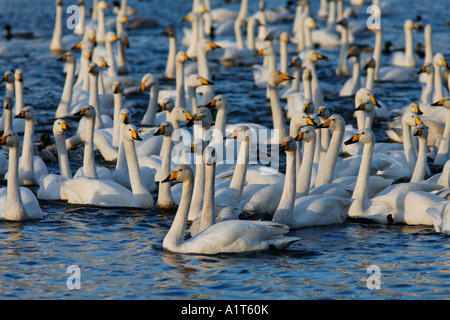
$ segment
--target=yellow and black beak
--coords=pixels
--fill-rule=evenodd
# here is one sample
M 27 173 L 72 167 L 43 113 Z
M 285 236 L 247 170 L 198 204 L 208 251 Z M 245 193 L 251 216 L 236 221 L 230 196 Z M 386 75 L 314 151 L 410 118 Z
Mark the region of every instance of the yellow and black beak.
M 222 47 L 211 41 L 208 42 L 211 48 L 214 49 L 221 49 Z
M 115 84 L 113 87 L 113 93 L 115 94 L 120 92 L 120 86 L 119 84 Z
M 163 135 L 165 132 L 165 127 L 162 125 L 159 126 L 157 131 L 153 133 L 154 136 Z
M 71 131 L 71 129 L 65 122 L 61 122 L 60 125 L 62 130 L 65 131 Z
M 82 108 L 81 110 L 73 114 L 76 116 L 84 116 L 86 114 L 87 108 Z
M 423 123 L 421 119 L 419 117 L 415 116 L 414 115 L 415 124 L 418 125 Z
M 163 183 L 176 180 L 178 175 L 178 171 L 172 171 L 168 177 L 161 181 L 161 183 Z
M 332 122 L 332 119 L 327 119 L 326 121 L 315 126 L 315 128 L 329 128 Z
M 202 85 L 214 85 L 214 83 L 202 77 L 200 79 Z
M 284 152 L 288 150 L 289 150 L 289 142 L 287 141 L 283 141 L 281 145 L 280 146 L 280 152 Z
M 139 135 L 137 131 L 138 130 L 131 130 L 131 136 L 133 140 L 142 141 L 142 139 Z
M 188 111 L 184 111 L 185 115 L 187 121 L 191 121 L 194 120 L 194 116 L 191 115 Z
M 109 66 L 105 60 L 103 58 L 101 61 L 101 67 L 104 67 L 109 68 Z
M 373 95 L 370 95 L 370 99 L 372 102 L 376 107 L 381 108 L 381 106 L 377 101 Z
M 1 78 L 3 79 L 0 79 L 0 83 L 8 80 L 8 74 L 3 74 L 5 75 Z
M 279 75 L 282 77 L 283 81 L 287 80 L 291 80 L 295 79 L 295 78 L 286 74 L 282 73 Z
M 212 109 L 216 107 L 217 103 L 217 100 L 214 99 L 212 100 L 207 104 L 203 107 L 209 108 L 207 109 Z
M 305 135 L 305 133 L 303 132 L 299 132 L 297 136 L 295 138 L 296 141 L 300 141 L 304 139 Z
M 122 122 L 125 124 L 129 124 L 129 115 L 125 113 L 123 114 L 122 115 Z
M 449 99 L 442 99 L 440 100 L 435 102 L 430 105 L 432 106 L 444 106 L 445 102 Z
M 142 81 L 140 88 L 141 92 L 143 92 L 146 88 L 146 84 L 143 82 Z
M 423 113 L 420 109 L 420 106 L 418 105 L 414 105 L 413 108 L 413 112 L 419 115 L 423 115 Z
M 58 57 L 57 61 L 66 61 L 67 59 L 67 54 L 62 55 L 59 59 Z
M 413 135 L 416 136 L 421 136 L 423 131 L 424 130 L 420 127 L 416 127 L 416 129 Z
M 166 110 L 167 104 L 168 103 L 160 103 L 159 105 L 158 103 L 158 108 L 157 112 L 160 112 Z
M 257 53 L 257 56 L 260 56 L 264 54 L 264 49 L 260 49 Z
M 23 111 L 19 112 L 17 115 L 16 114 L 14 118 L 17 118 L 24 119 L 26 115 L 26 111 L 21 110 Z
M 321 54 L 317 52 L 316 51 L 316 55 L 315 53 L 317 59 L 322 60 L 328 60 L 328 57 Z
M 427 67 L 425 64 L 424 67 L 423 65 L 417 73 L 418 74 L 426 72 L 427 68 Z
M 7 137 L 8 136 L 5 135 L 1 136 L 0 141 L 0 145 L 3 145 L 7 143 Z
M 356 133 L 356 134 L 352 136 L 353 137 L 344 142 L 345 145 L 353 144 L 359 142 L 360 137 L 361 135 L 360 133 Z

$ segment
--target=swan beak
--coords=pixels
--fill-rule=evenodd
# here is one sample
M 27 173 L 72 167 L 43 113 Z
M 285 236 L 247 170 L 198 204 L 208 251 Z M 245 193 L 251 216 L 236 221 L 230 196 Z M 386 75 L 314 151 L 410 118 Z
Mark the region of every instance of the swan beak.
M 93 73 L 95 69 L 95 67 L 94 66 L 90 66 L 89 69 L 88 73 Z
M 113 86 L 113 93 L 115 94 L 120 92 L 120 86 L 117 84 Z
M 212 49 L 218 49 L 222 48 L 222 47 L 213 42 L 209 41 L 209 44 Z
M 257 53 L 257 56 L 260 56 L 264 54 L 264 49 L 260 49 Z
M 160 112 L 166 110 L 167 103 L 160 103 L 159 105 L 158 103 L 158 108 L 157 112 Z
M 375 106 L 379 108 L 381 108 L 381 107 L 373 95 L 370 95 L 370 99 Z
M 188 111 L 184 111 L 187 122 L 188 121 L 194 120 L 194 116 L 191 115 Z
M 423 115 L 423 112 L 421 111 L 419 106 L 418 105 L 414 105 L 413 108 L 413 112 L 419 115 Z
M 73 45 L 72 49 L 81 49 L 82 45 L 82 42 L 77 43 L 74 47 Z
M 101 66 L 104 67 L 109 68 L 109 66 L 106 61 L 102 59 L 101 62 Z
M 416 126 L 417 125 L 422 124 L 423 123 L 419 117 L 414 116 Z
M 325 110 L 323 109 L 319 109 L 318 113 L 317 114 L 318 117 L 324 117 L 325 115 Z
M 426 72 L 426 68 L 428 68 L 426 66 L 422 66 L 418 72 L 416 73 L 418 74 Z
M 21 111 L 19 114 L 15 115 L 15 118 L 19 118 L 24 119 L 26 114 L 26 111 Z
M 128 37 L 125 37 L 123 40 L 123 42 L 125 46 L 126 49 L 127 47 L 127 50 L 130 46 L 129 42 Z
M 67 59 L 67 54 L 62 55 L 59 59 L 58 57 L 57 61 L 66 61 Z
M 86 114 L 87 108 L 82 108 L 82 109 L 74 114 L 76 116 L 84 116 Z
M 312 22 L 312 28 L 314 29 L 318 29 L 318 27 L 316 23 L 314 22 Z
M 431 106 L 444 106 L 445 103 L 447 99 L 442 99 L 438 101 L 431 104 Z
M 319 59 L 328 60 L 328 57 L 323 55 L 319 53 L 316 53 L 316 58 Z
M 201 84 L 204 85 L 214 85 L 214 83 L 204 78 L 200 78 Z
M 113 41 L 117 41 L 118 39 L 117 35 L 113 35 L 113 39 L 112 37 Z
M 87 57 L 90 62 L 92 58 L 92 52 L 90 51 L 88 52 L 87 53 Z
M 122 122 L 125 124 L 129 124 L 129 115 L 127 114 L 122 114 Z
M 284 82 L 286 80 L 291 80 L 295 79 L 295 78 L 286 74 L 282 73 L 280 75 Z
M 0 83 L 8 80 L 8 76 L 9 75 L 5 74 L 0 81 Z
M 355 110 L 356 111 L 361 111 L 365 110 L 366 104 L 366 102 L 362 102 Z
M 416 136 L 421 136 L 422 134 L 422 128 L 416 128 L 416 129 L 413 135 Z
M 443 66 L 448 69 L 449 69 L 448 63 L 447 63 L 445 59 L 442 59 L 442 64 L 441 62 L 442 66 Z
M 65 122 L 61 122 L 60 125 L 62 130 L 65 131 L 71 131 L 71 129 Z
M 287 141 L 283 141 L 281 145 L 280 146 L 280 152 L 284 152 L 288 150 L 289 150 L 289 142 Z
M 313 127 L 317 126 L 317 125 L 312 118 L 308 117 L 306 117 L 306 121 L 308 125 L 315 126 Z
M 129 20 L 127 16 L 123 16 L 123 22 L 129 22 Z
M 214 99 L 212 100 L 207 104 L 205 106 L 206 108 L 211 109 L 215 108 L 217 104 L 217 100 Z
M 315 128 L 329 128 L 329 125 L 330 127 L 332 121 L 331 119 L 327 119 L 326 121 L 315 126 Z
M 133 140 L 142 141 L 142 139 L 138 134 L 137 130 L 131 130 L 131 135 Z
M 7 142 L 7 137 L 8 136 L 4 135 L 0 138 L 0 145 L 5 145 Z
M 157 128 L 159 129 L 153 134 L 154 136 L 163 135 L 165 132 L 165 127 L 161 125 Z
M 184 54 L 183 56 L 185 61 L 189 60 L 193 60 L 188 56 L 186 55 L 188 54 Z
M 146 84 L 143 82 L 142 81 L 140 88 L 141 92 L 143 92 L 146 88 Z
M 163 180 L 161 182 L 163 183 L 176 180 L 177 179 L 178 171 L 174 171 L 172 172 L 171 172 L 169 176 Z
M 296 141 L 300 141 L 304 139 L 305 133 L 303 132 L 299 132 L 296 138 L 295 139 Z
M 347 145 L 359 142 L 359 139 L 361 135 L 362 134 L 358 133 L 354 135 L 352 135 L 354 136 L 343 143 L 346 145 Z

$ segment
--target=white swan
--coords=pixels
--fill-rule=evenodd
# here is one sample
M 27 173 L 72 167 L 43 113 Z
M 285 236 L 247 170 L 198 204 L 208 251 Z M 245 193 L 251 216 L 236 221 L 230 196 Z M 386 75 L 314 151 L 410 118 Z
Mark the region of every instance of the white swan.
M 131 191 L 114 181 L 83 177 L 80 178 L 66 179 L 61 178 L 58 180 L 68 198 L 68 203 L 75 204 L 87 204 L 105 207 L 120 207 L 143 208 L 145 209 L 154 207 L 154 202 L 150 193 L 143 183 L 135 151 L 134 140 L 140 140 L 135 125 L 128 124 L 124 129 L 123 134 L 123 141 L 127 158 L 127 163 L 130 173 Z
M 21 221 L 33 219 L 42 219 L 43 215 L 42 211 L 36 198 L 30 190 L 24 187 L 19 187 L 19 178 L 18 165 L 20 140 L 17 134 L 10 130 L 8 130 L 0 139 L 0 145 L 9 147 L 9 161 L 8 165 L 10 174 L 8 178 L 7 187 L 0 189 L 0 217 L 2 220 L 17 221 Z
M 70 52 L 67 52 L 58 59 L 60 61 L 65 61 L 66 66 L 65 71 L 66 69 L 66 77 L 64 85 L 62 94 L 57 108 L 55 112 L 55 118 L 64 118 L 72 114 L 70 112 L 71 108 L 73 88 L 74 84 L 76 65 L 76 58 L 74 54 Z
M 428 132 L 428 127 L 422 123 L 417 125 L 416 124 L 415 132 L 412 134 L 418 138 L 419 145 L 419 149 L 417 153 L 417 158 L 414 170 L 412 174 L 410 182 L 419 182 L 424 180 L 425 178 L 427 166 L 427 154 L 428 148 L 427 144 Z
M 447 91 L 443 86 L 443 73 L 442 69 L 443 67 L 448 69 L 450 67 L 449 66 L 446 60 L 442 54 L 442 53 L 437 52 L 433 57 L 434 77 L 434 90 L 433 101 L 442 100 L 445 96 L 449 96 Z
M 423 105 L 429 105 L 433 102 L 434 84 L 434 67 L 432 63 L 428 63 L 424 65 L 423 65 L 419 71 L 421 75 L 426 75 L 426 78 L 422 81 L 426 84 L 422 86 L 422 88 L 420 98 L 420 104 Z
M 447 97 L 436 102 L 431 105 L 434 106 L 439 106 L 443 107 L 447 110 L 446 115 L 446 119 L 443 136 L 439 145 L 438 151 L 435 158 L 433 163 L 434 165 L 443 166 L 449 158 L 450 144 L 450 98 Z
M 175 74 L 176 66 L 177 43 L 176 31 L 174 27 L 168 27 L 163 33 L 163 35 L 168 37 L 169 39 L 169 47 L 167 56 L 166 65 L 164 72 L 164 79 L 167 80 L 175 80 L 176 78 L 176 72 Z
M 301 76 L 303 87 L 303 92 L 292 92 L 288 95 L 287 100 L 287 104 L 285 108 L 287 110 L 286 117 L 290 119 L 297 113 L 302 110 L 302 106 L 305 101 L 312 101 L 313 97 L 312 96 L 312 86 L 311 88 L 312 74 L 310 69 L 304 68 L 302 74 L 302 78 Z M 298 79 L 294 76 L 293 82 Z
M 317 74 L 315 65 L 319 60 L 328 59 L 327 57 L 313 50 L 309 50 L 306 54 L 303 60 L 304 62 L 304 67 L 311 70 L 311 77 L 312 75 L 311 83 L 312 95 L 315 108 L 317 108 L 325 104 L 322 94 L 321 87 L 319 83 L 319 79 Z M 315 110 L 316 114 L 318 110 Z
M 297 229 L 312 226 L 335 224 L 344 222 L 347 216 L 346 209 L 352 202 L 348 199 L 326 195 L 313 195 L 300 197 L 296 199 L 296 181 L 295 154 L 296 144 L 294 138 L 290 137 L 286 137 L 283 142 L 283 148 L 286 153 L 286 175 L 282 196 L 277 209 L 274 214 L 272 221 L 285 224 L 292 229 Z
M 413 35 L 412 31 L 416 29 L 416 25 L 410 20 L 408 19 L 404 21 L 405 44 L 405 52 L 399 51 L 395 51 L 391 56 L 391 65 L 398 66 L 408 68 L 412 68 L 416 67 L 416 59 L 414 55 L 413 39 Z
M 341 42 L 338 61 L 338 64 L 335 70 L 335 74 L 338 76 L 348 76 L 351 74 L 347 57 L 350 48 L 348 36 L 348 19 L 341 19 L 337 24 L 341 26 L 340 30 L 341 36 Z
M 61 52 L 65 50 L 62 43 L 62 36 L 63 26 L 62 28 L 63 20 L 62 22 L 63 16 L 63 4 L 61 0 L 57 0 L 56 3 L 56 14 L 55 25 L 52 38 L 50 45 L 50 50 L 53 52 Z
M 235 220 L 225 221 L 214 224 L 200 233 L 186 241 L 184 240 L 184 236 L 186 228 L 188 211 L 191 202 L 193 183 L 193 177 L 192 170 L 187 165 L 176 167 L 168 177 L 163 182 L 176 180 L 183 183 L 182 198 L 171 227 L 163 240 L 163 248 L 168 251 L 182 253 L 210 254 L 227 253 L 236 253 L 266 250 L 270 248 L 281 249 L 286 248 L 293 243 L 299 240 L 298 238 L 288 237 L 282 236 L 290 230 L 285 226 L 277 223 L 262 221 L 253 221 Z
M 448 234 L 450 234 L 450 214 L 448 202 L 441 204 L 436 208 L 432 207 L 426 210 L 429 215 L 433 221 L 434 228 L 436 232 Z
M 361 163 L 355 188 L 352 198 L 354 200 L 348 211 L 348 217 L 366 219 L 383 224 L 394 223 L 433 225 L 432 219 L 427 215 L 426 210 L 431 207 L 435 207 L 446 200 L 443 198 L 425 191 L 413 191 L 416 184 L 413 183 L 394 185 L 390 189 L 385 191 L 374 198 L 368 200 L 368 181 L 370 173 L 370 165 L 375 144 L 375 138 L 373 132 L 368 129 L 363 129 L 357 133 L 344 143 L 349 144 L 359 142 L 364 143 L 363 153 Z M 426 184 L 429 191 L 433 190 L 433 185 Z M 398 189 L 393 191 L 396 187 Z
M 67 200 L 66 196 L 61 188 L 61 185 L 56 181 L 60 177 L 71 179 L 72 177 L 72 171 L 71 171 L 69 159 L 65 144 L 65 132 L 70 129 L 65 120 L 61 119 L 56 119 L 53 126 L 53 131 L 57 153 L 58 154 L 59 174 L 54 174 L 52 173 L 42 176 L 39 181 L 39 188 L 37 194 L 37 199 L 50 200 Z
M 361 71 L 360 58 L 360 49 L 353 45 L 350 49 L 346 58 L 353 57 L 353 66 L 352 77 L 345 82 L 340 91 L 339 94 L 340 97 L 351 96 L 355 95 L 358 90 L 362 87 Z

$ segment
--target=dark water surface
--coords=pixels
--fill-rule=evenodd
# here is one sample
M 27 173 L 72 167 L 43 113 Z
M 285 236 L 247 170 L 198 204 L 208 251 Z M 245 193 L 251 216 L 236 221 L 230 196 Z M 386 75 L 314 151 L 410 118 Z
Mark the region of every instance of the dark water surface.
M 286 251 L 214 256 L 173 254 L 162 250 L 162 240 L 172 222 L 173 213 L 154 210 L 105 209 L 86 206 L 74 206 L 59 202 L 41 201 L 44 220 L 21 223 L 0 222 L 0 299 L 268 299 L 281 300 L 306 299 L 448 299 L 450 290 L 450 259 L 449 236 L 435 233 L 433 227 L 411 226 L 384 226 L 348 221 L 341 225 L 309 228 L 289 232 L 302 239 Z M 28 53 L 24 56 L 0 59 L 0 71 L 21 67 L 25 76 L 25 103 L 34 107 L 38 114 L 37 134 L 50 132 L 55 109 L 59 101 L 64 81 L 62 65 L 48 50 L 54 23 L 54 0 L 1 0 L 0 25 L 9 23 L 19 30 L 30 30 L 43 39 L 29 41 L 23 44 Z M 191 8 L 191 1 L 130 1 L 128 5 L 138 9 L 138 15 L 155 18 L 161 27 L 129 31 L 130 47 L 128 54 L 132 74 L 140 76 L 148 72 L 163 74 L 169 42 L 159 34 L 169 25 L 177 26 L 179 43 L 182 37 L 181 21 Z M 221 78 L 216 81 L 217 91 L 226 94 L 231 104 L 229 122 L 253 122 L 271 125 L 270 110 L 265 99 L 265 90 L 254 88 L 251 68 L 222 68 Z M 391 1 L 391 15 L 384 17 L 385 39 L 404 45 L 403 20 L 421 15 L 424 22 L 433 24 L 435 51 L 450 57 L 449 27 L 444 26 L 450 10 L 445 0 L 434 1 L 432 8 L 421 1 Z M 420 85 L 415 82 L 403 84 L 377 83 L 376 95 L 392 108 L 398 108 L 420 98 Z M 331 59 L 319 68 L 320 80 L 336 86 L 336 93 L 345 79 L 332 76 L 339 49 L 322 50 Z M 327 97 L 327 102 L 335 111 L 348 115 L 353 106 L 353 98 L 340 98 L 336 95 Z M 148 94 L 127 97 L 127 103 L 135 107 L 136 119 L 145 111 Z M 80 273 L 80 289 L 69 290 L 67 267 L 78 266 Z M 380 290 L 369 289 L 366 282 L 372 274 L 366 270 L 375 264 L 380 270 Z M 362 24 L 368 16 L 363 7 L 357 15 Z M 257 12 L 258 1 L 250 1 L 249 13 Z M 382 127 L 377 130 L 378 140 L 387 140 Z M 374 38 L 370 37 L 357 41 L 372 46 Z M 414 33 L 415 41 L 423 43 L 423 33 Z M 266 1 L 269 9 L 279 5 L 279 1 Z M 317 12 L 319 1 L 311 1 L 313 14 Z M 76 170 L 81 163 L 74 161 L 71 169 Z M 54 164 L 48 168 L 57 173 L 58 167 Z M 223 2 L 211 0 L 213 8 Z M 238 3 L 226 5 L 238 9 Z M 63 1 L 67 6 L 77 1 Z

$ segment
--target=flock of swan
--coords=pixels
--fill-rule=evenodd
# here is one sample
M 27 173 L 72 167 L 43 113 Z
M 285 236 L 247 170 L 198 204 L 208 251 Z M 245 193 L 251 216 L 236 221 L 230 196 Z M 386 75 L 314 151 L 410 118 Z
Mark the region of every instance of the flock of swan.
M 382 56 L 383 28 L 363 28 L 354 24 L 355 8 L 361 1 L 323 0 L 315 19 L 308 0 L 294 1 L 295 15 L 285 8 L 267 9 L 264 1 L 259 1 L 259 11 L 249 15 L 249 0 L 241 0 L 239 11 L 211 7 L 209 0 L 193 0 L 192 11 L 183 19 L 192 26 L 184 29 L 181 51 L 175 28 L 169 28 L 163 33 L 170 39 L 164 75 L 149 73 L 140 78 L 131 74 L 127 54 L 128 33 L 124 25 L 133 19 L 134 10 L 124 0 L 111 12 L 106 1 L 94 0 L 90 19 L 83 1 L 79 1 L 81 19 L 73 34 L 63 35 L 63 3 L 57 0 L 55 26 L 50 45 L 51 52 L 59 55 L 65 77 L 53 127 L 54 143 L 44 150 L 56 152 L 60 172 L 50 172 L 34 145 L 36 114 L 32 107 L 24 105 L 22 70 L 6 71 L 2 79 L 6 87 L 1 124 L 0 172 L 7 181 L 7 186 L 0 189 L 0 218 L 9 221 L 21 221 L 45 218 L 38 200 L 57 200 L 71 204 L 148 209 L 173 207 L 177 212 L 163 242 L 163 248 L 173 252 L 210 254 L 247 252 L 272 248 L 283 249 L 300 240 L 287 234 L 291 229 L 343 223 L 349 218 L 383 224 L 432 225 L 437 232 L 450 233 L 450 208 L 448 198 L 450 187 L 450 99 L 447 88 L 448 65 L 442 53 L 433 53 L 431 24 L 424 27 L 425 54 L 423 59 L 416 55 L 413 45 L 413 30 L 419 26 L 410 19 L 404 22 L 405 50 Z M 221 68 L 250 68 L 254 78 L 254 84 L 270 102 L 272 126 L 250 123 L 229 123 L 227 116 L 230 107 L 226 93 L 215 93 Z M 333 102 L 326 99 L 327 85 L 319 78 L 317 69 L 327 57 L 318 51 L 323 47 L 340 52 L 334 71 L 336 77 L 348 78 L 338 94 L 343 97 L 354 97 L 355 126 L 346 122 L 344 115 L 333 112 Z M 417 100 L 398 110 L 391 110 L 375 96 L 378 81 L 406 82 L 420 81 L 422 88 Z M 127 94 L 141 92 L 149 88 L 148 105 L 141 119 L 134 119 L 132 107 L 125 107 Z M 272 159 L 285 158 L 285 174 L 257 162 L 257 145 L 271 146 Z M 387 127 L 386 133 L 394 142 L 386 143 L 376 142 L 373 125 L 382 121 Z M 187 146 L 175 138 L 178 129 L 189 129 L 193 125 L 193 145 Z M 78 148 L 83 151 L 82 166 L 76 170 L 70 166 L 69 150 Z M 356 43 L 361 35 L 375 37 L 373 50 L 365 50 Z M 236 149 L 233 164 L 225 163 L 219 156 L 229 146 Z M 96 151 L 106 160 L 114 162 L 116 167 L 111 170 L 96 163 Z M 172 157 L 175 149 L 187 160 L 197 157 L 195 164 L 184 162 L 175 164 Z M 258 131 L 273 129 L 274 134 L 265 141 L 256 141 Z M 160 89 L 160 79 L 173 82 L 173 88 Z M 264 214 L 262 219 L 242 219 L 251 214 Z M 209 129 L 218 134 L 206 139 Z M 221 35 L 234 35 L 234 41 Z M 29 190 L 38 185 L 36 194 Z

